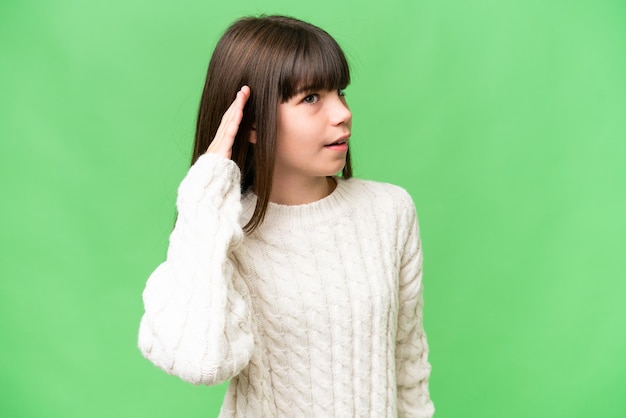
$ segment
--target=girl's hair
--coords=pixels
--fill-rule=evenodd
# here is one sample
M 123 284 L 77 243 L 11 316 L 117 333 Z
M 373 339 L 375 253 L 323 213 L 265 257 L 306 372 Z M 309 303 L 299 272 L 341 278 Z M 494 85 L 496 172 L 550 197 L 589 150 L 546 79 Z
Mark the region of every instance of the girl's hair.
M 229 27 L 217 44 L 209 65 L 198 114 L 192 164 L 205 152 L 216 134 L 221 118 L 243 85 L 249 85 L 251 92 L 232 150 L 232 158 L 241 171 L 241 187 L 242 193 L 251 187 L 258 197 L 254 212 L 244 231 L 251 232 L 262 222 L 268 206 L 273 176 L 278 105 L 288 100 L 302 90 L 330 90 L 347 87 L 350 80 L 349 69 L 345 55 L 335 40 L 324 30 L 300 20 L 283 16 L 244 17 Z M 352 174 L 349 151 L 342 176 L 348 179 Z M 256 129 L 256 145 L 249 142 L 250 132 Z

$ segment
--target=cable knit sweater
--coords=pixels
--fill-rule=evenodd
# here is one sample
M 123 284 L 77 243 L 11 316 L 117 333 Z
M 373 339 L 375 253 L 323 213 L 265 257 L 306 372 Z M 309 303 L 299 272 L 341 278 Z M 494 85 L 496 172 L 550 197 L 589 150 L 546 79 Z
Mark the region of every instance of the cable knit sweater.
M 255 232 L 244 236 L 242 228 L 254 211 L 256 196 L 251 192 L 240 194 L 240 171 L 234 162 L 209 153 L 199 158 L 180 185 L 177 199 L 178 219 L 172 233 L 166 260 L 151 274 L 143 294 L 145 310 L 140 326 L 139 345 L 143 355 L 162 369 L 192 383 L 212 385 L 231 379 L 220 417 L 432 417 L 434 410 L 428 391 L 429 364 L 426 338 L 422 324 L 422 254 L 414 206 L 409 195 L 397 186 L 361 180 L 337 178 L 337 187 L 330 196 L 313 203 L 296 206 L 270 204 L 265 220 Z

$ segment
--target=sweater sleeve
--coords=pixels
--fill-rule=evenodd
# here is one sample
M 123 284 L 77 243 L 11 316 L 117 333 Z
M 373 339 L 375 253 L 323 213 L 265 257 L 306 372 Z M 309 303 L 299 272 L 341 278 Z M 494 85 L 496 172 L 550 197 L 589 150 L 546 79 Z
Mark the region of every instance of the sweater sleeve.
M 434 415 L 434 406 L 430 398 L 428 384 L 431 368 L 428 359 L 428 346 L 423 324 L 422 250 L 415 207 L 407 193 L 407 199 L 404 222 L 404 233 L 405 240 L 403 248 L 399 281 L 399 306 L 397 337 L 396 342 L 396 366 L 398 401 L 398 417 L 429 418 Z
M 178 217 L 170 238 L 166 260 L 149 277 L 143 294 L 144 310 L 139 332 L 139 348 L 144 356 L 165 371 L 191 383 L 210 385 L 220 383 L 237 375 L 250 361 L 254 344 L 249 298 L 231 252 L 242 241 L 243 232 L 239 224 L 240 206 L 240 172 L 235 163 L 220 156 L 205 154 L 198 159 L 179 186 L 177 202 Z

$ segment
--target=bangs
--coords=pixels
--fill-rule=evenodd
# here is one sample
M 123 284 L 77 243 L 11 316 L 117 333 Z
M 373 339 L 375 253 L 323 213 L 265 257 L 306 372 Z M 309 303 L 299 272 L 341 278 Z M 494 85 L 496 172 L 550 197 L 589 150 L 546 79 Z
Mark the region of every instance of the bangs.
M 321 35 L 308 33 L 299 33 L 294 37 L 291 50 L 294 51 L 288 59 L 284 60 L 280 73 L 279 86 L 281 101 L 284 102 L 303 91 L 344 89 L 349 85 L 350 79 L 349 67 L 345 55 L 337 43 L 325 32 Z

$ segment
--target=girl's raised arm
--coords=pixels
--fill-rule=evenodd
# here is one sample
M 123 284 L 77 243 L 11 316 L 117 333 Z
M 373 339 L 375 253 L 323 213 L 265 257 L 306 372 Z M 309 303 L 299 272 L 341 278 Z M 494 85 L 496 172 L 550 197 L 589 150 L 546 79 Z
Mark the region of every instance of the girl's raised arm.
M 234 377 L 248 364 L 252 355 L 254 343 L 249 296 L 233 260 L 232 252 L 241 242 L 244 234 L 238 222 L 241 210 L 240 195 L 240 171 L 236 164 L 228 158 L 242 115 L 244 105 L 250 94 L 250 89 L 244 86 L 224 116 L 215 138 L 206 154 L 202 155 L 190 169 L 180 185 L 177 200 L 178 218 L 171 236 L 166 260 L 150 276 L 143 294 L 145 312 L 141 321 L 139 336 L 139 346 L 145 357 L 164 370 L 192 383 L 216 384 Z

